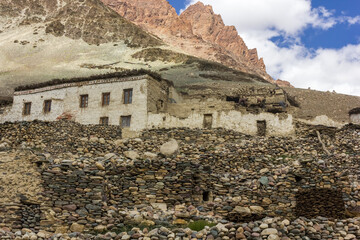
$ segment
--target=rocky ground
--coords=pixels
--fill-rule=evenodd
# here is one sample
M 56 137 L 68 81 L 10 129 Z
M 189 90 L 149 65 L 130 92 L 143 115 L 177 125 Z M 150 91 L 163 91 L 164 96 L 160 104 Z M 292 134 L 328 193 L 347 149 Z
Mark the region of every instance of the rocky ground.
M 26 221 L 21 227 L 13 228 L 5 224 L 0 213 L 0 239 L 210 239 L 354 239 L 360 239 L 360 186 L 359 181 L 360 171 L 360 128 L 356 126 L 347 126 L 341 129 L 336 129 L 298 125 L 297 135 L 292 137 L 253 137 L 221 129 L 206 130 L 198 129 L 191 130 L 187 129 L 152 130 L 143 132 L 141 137 L 134 139 L 121 139 L 121 129 L 114 126 L 85 126 L 65 121 L 54 123 L 33 122 L 29 123 L 7 123 L 0 126 L 1 174 L 0 182 L 8 182 L 2 185 L 2 203 L 21 204 L 21 193 L 27 200 L 39 195 L 38 200 L 47 196 L 36 194 L 41 188 L 41 180 L 39 175 L 47 169 L 58 171 L 69 172 L 73 169 L 79 172 L 90 170 L 99 176 L 104 176 L 111 169 L 138 166 L 150 162 L 161 162 L 174 167 L 173 163 L 181 162 L 208 165 L 217 170 L 220 180 L 217 187 L 241 183 L 244 188 L 256 193 L 268 194 L 269 198 L 257 199 L 258 195 L 231 196 L 230 192 L 216 197 L 211 204 L 207 203 L 197 205 L 183 204 L 179 201 L 169 204 L 167 208 L 162 205 L 128 205 L 131 207 L 122 207 L 110 201 L 108 205 L 102 207 L 107 216 L 99 218 L 81 217 L 82 211 L 76 204 L 54 208 L 54 212 L 49 211 L 41 218 L 54 220 L 54 225 L 62 219 L 70 219 L 68 226 L 57 226 L 54 232 L 41 230 L 41 226 Z M 232 222 L 217 209 L 229 209 L 233 212 L 240 213 L 256 211 L 267 213 L 274 207 L 278 208 L 275 191 L 280 190 L 280 185 L 298 181 L 287 176 L 289 171 L 294 171 L 303 178 L 303 183 L 318 178 L 312 171 L 318 171 L 319 177 L 327 169 L 336 169 L 339 178 L 350 182 L 349 189 L 345 202 L 346 212 L 337 218 L 268 215 L 258 219 L 252 219 Z M 188 224 L 200 220 L 206 220 L 215 224 L 201 230 L 191 230 Z M 325 174 L 322 188 L 333 184 L 332 177 Z M 326 154 L 317 137 L 316 130 L 320 133 L 322 141 L 330 155 Z M 305 166 L 316 169 L 305 174 L 302 170 Z M 141 191 L 134 187 L 132 194 L 142 195 Z M 25 177 L 30 181 L 18 182 Z M 289 203 L 285 208 L 291 208 L 293 204 Z M 94 226 L 93 230 L 87 230 L 89 226 Z M 37 215 L 29 210 L 29 215 Z M 172 138 L 177 142 L 168 142 Z

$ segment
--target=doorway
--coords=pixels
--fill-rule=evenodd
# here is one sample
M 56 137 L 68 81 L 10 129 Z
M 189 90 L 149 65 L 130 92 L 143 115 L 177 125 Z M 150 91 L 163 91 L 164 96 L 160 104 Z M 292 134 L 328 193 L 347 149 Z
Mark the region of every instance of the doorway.
M 204 116 L 203 127 L 207 129 L 211 129 L 212 128 L 213 118 L 212 114 L 204 114 Z
M 263 121 L 257 121 L 257 135 L 260 136 L 266 136 L 266 131 L 267 127 L 266 125 L 266 121 L 262 120 Z

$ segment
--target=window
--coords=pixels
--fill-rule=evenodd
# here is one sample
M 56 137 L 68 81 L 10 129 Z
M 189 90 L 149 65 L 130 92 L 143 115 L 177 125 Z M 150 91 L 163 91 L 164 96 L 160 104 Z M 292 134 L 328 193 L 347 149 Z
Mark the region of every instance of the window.
M 81 95 L 80 98 L 80 108 L 84 108 L 88 107 L 88 95 Z
M 210 192 L 208 191 L 204 191 L 203 194 L 203 200 L 204 202 L 208 202 L 210 198 Z
M 44 110 L 43 108 L 44 113 L 48 113 L 51 112 L 51 106 L 52 100 L 45 100 L 44 103 Z
M 124 104 L 130 104 L 132 103 L 132 99 L 133 89 L 125 89 L 124 92 Z
M 110 93 L 108 92 L 106 93 L 102 93 L 102 106 L 108 106 L 110 103 Z
M 266 136 L 267 129 L 266 122 L 267 121 L 263 121 L 263 120 L 261 121 L 257 121 L 257 132 L 258 136 Z
M 24 103 L 23 114 L 24 115 L 30 115 L 31 111 L 31 102 L 26 102 L 28 103 Z
M 121 116 L 120 122 L 121 128 L 126 128 L 130 127 L 131 117 L 132 116 Z
M 100 120 L 100 124 L 103 125 L 108 125 L 109 123 L 109 118 L 107 117 L 101 117 Z
M 239 103 L 240 101 L 239 97 L 226 96 L 226 101 L 231 102 Z

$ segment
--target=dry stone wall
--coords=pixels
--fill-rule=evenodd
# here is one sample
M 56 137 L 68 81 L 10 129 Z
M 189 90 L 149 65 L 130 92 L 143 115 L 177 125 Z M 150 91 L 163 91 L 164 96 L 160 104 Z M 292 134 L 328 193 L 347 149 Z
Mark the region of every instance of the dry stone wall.
M 257 239 L 287 236 L 294 240 L 298 236 L 308 236 L 312 239 L 339 238 L 355 239 L 360 237 L 358 222 L 360 199 L 360 188 L 359 127 L 350 125 L 340 130 L 298 125 L 297 138 L 275 137 L 254 137 L 223 129 L 159 129 L 144 131 L 140 137 L 135 139 L 120 139 L 119 135 L 114 133 L 115 127 L 96 126 L 85 126 L 65 121 L 52 123 L 32 122 L 0 125 L 2 141 L 8 143 L 8 149 L 26 151 L 35 159 L 34 164 L 38 165 L 41 176 L 43 190 L 39 196 L 40 202 L 21 200 L 17 204 L 0 206 L 0 210 L 12 216 L 1 215 L 2 226 L 10 226 L 14 229 L 29 228 L 36 232 L 45 230 L 58 234 L 73 232 L 101 233 L 108 231 L 115 236 L 134 238 L 145 236 L 162 236 L 167 238 L 184 237 L 201 238 L 208 235 L 212 239 L 222 238 Z M 185 229 L 173 231 L 170 227 L 201 219 L 217 222 L 217 226 L 200 232 L 189 231 Z M 160 145 L 174 138 L 179 144 L 178 152 L 167 156 L 160 154 Z M 128 226 L 135 225 L 160 226 L 150 234 L 148 230 L 123 230 Z M 67 141 L 78 142 L 77 147 L 60 149 L 51 147 L 58 141 L 65 146 Z M 324 143 L 331 152 L 331 156 L 326 155 L 314 131 L 319 131 Z M 84 235 L 81 239 L 93 239 L 92 235 Z M 115 230 L 123 233 L 114 235 Z M 334 226 L 330 232 L 328 226 Z

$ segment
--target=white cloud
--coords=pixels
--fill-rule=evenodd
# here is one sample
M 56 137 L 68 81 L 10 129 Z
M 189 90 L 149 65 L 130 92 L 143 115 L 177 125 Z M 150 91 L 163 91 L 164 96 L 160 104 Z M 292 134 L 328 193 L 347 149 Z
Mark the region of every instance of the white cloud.
M 354 17 L 349 17 L 347 20 L 350 25 L 356 24 L 360 24 L 360 16 L 356 16 Z
M 343 16 L 336 16 L 334 11 L 322 7 L 316 8 L 312 8 L 310 0 L 202 0 L 203 4 L 208 4 L 213 6 L 215 13 L 221 14 L 224 20 L 225 24 L 235 26 L 245 41 L 249 48 L 258 48 L 259 56 L 263 57 L 269 74 L 275 78 L 290 81 L 294 86 L 304 88 L 311 87 L 312 89 L 325 90 L 335 90 L 336 92 L 356 95 L 360 95 L 360 58 L 360 45 L 349 45 L 339 49 L 308 49 L 301 44 L 300 36 L 306 28 L 311 27 L 327 30 L 339 23 L 360 24 L 360 16 L 353 17 Z M 276 36 L 281 36 L 288 42 L 287 47 L 279 47 L 269 39 Z M 189 0 L 188 3 L 192 4 L 197 2 L 197 0 Z

